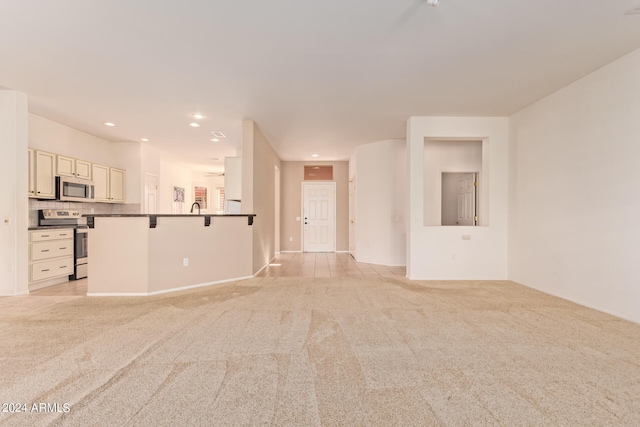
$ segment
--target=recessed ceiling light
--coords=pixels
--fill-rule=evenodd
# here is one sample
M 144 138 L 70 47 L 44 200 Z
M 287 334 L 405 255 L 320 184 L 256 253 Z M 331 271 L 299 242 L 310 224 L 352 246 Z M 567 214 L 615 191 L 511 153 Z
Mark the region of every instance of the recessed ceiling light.
M 200 127 L 200 124 L 196 123 L 197 122 L 193 122 L 189 124 L 190 126 L 195 127 Z
M 427 4 L 434 7 L 437 7 L 439 3 L 439 0 L 427 0 Z
M 194 117 L 196 119 L 201 120 L 199 119 L 204 119 L 205 117 L 204 115 L 197 113 L 193 114 L 192 117 Z
M 221 141 L 217 138 L 215 138 L 211 139 L 212 142 L 216 142 Z
M 148 142 L 150 140 L 147 138 L 141 138 L 140 140 L 144 142 Z
M 320 156 L 317 154 L 312 154 L 311 157 L 315 157 L 313 158 L 318 157 Z
M 106 122 L 103 124 L 110 127 L 114 127 L 115 125 L 114 123 L 110 122 Z

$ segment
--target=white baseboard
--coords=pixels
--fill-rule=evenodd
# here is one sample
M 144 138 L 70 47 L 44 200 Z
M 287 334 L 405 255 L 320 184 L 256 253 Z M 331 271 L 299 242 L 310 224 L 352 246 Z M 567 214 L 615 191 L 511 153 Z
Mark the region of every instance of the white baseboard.
M 270 259 L 269 262 L 262 267 L 256 272 L 254 273 L 252 277 L 256 277 L 260 272 L 269 266 L 275 259 L 275 257 L 274 257 Z
M 112 296 L 150 296 L 174 292 L 209 286 L 231 282 L 245 280 L 253 278 L 255 276 L 245 276 L 241 277 L 203 283 L 168 289 L 150 292 L 148 293 L 87 293 L 87 296 L 95 296 L 99 297 Z

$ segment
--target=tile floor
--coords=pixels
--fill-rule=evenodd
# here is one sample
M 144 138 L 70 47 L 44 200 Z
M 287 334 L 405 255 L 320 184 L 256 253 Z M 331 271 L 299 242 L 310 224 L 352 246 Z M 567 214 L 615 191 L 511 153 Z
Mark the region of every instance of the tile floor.
M 384 276 L 406 276 L 406 270 L 405 266 L 394 267 L 356 262 L 348 253 L 282 253 L 277 255 L 273 263 L 261 271 L 257 276 L 262 277 L 351 277 Z
M 272 264 L 262 270 L 256 277 L 356 277 L 381 276 L 385 277 L 394 276 L 406 277 L 406 270 L 405 266 L 396 267 L 356 262 L 348 253 L 284 253 L 276 255 Z M 87 279 L 82 279 L 31 291 L 28 295 L 35 296 L 84 296 L 87 292 Z
M 50 286 L 29 292 L 29 296 L 86 296 L 87 292 L 87 278 Z

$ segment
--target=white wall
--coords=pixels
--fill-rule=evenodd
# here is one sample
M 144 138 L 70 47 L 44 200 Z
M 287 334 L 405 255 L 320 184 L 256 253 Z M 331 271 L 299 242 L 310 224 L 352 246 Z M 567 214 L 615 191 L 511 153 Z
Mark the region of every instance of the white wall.
M 622 58 L 528 107 L 511 117 L 510 175 L 509 279 L 523 284 L 640 323 L 640 221 L 639 174 L 640 144 L 640 49 Z
M 29 114 L 28 139 L 29 147 L 51 152 L 109 166 L 116 166 L 113 164 L 114 158 L 112 152 L 112 147 L 110 142 L 86 133 L 47 119 L 33 114 Z
M 13 295 L 24 294 L 28 292 L 28 218 L 27 195 L 28 188 L 27 135 L 27 96 L 18 92 L 0 90 L 0 140 L 2 144 L 2 154 L 0 158 L 0 178 L 2 182 L 2 195 L 0 199 L 0 295 Z
M 141 148 L 142 144 L 137 142 L 116 142 L 111 143 L 113 159 L 109 166 L 120 168 L 126 170 L 126 203 L 130 204 L 134 203 L 139 205 L 142 201 L 142 179 L 141 166 L 142 152 Z
M 192 185 L 192 172 L 188 165 L 174 163 L 161 159 L 160 162 L 160 167 L 158 191 L 158 214 L 184 213 L 188 213 L 193 202 Z M 174 186 L 185 188 L 185 200 L 182 206 L 182 212 L 178 211 L 174 212 L 173 191 Z
M 406 197 L 407 193 L 406 140 L 388 140 L 358 146 L 350 163 L 352 172 L 355 172 L 356 182 L 355 252 L 357 261 L 385 265 L 406 265 Z
M 411 279 L 507 279 L 507 169 L 508 117 L 411 117 L 408 122 L 409 206 L 409 220 L 407 244 L 407 276 Z M 482 196 L 485 201 L 479 216 L 487 221 L 478 227 L 457 227 L 425 226 L 425 152 L 425 139 L 438 140 L 482 140 L 483 173 L 479 184 L 484 190 Z M 470 236 L 470 240 L 463 240 L 462 236 Z M 358 170 L 360 170 L 360 159 L 358 159 Z

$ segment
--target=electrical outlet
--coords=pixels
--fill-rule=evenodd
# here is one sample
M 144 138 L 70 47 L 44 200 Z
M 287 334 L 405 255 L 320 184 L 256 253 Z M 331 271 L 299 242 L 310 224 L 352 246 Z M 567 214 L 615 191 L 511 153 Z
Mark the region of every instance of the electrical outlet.
M 189 258 L 183 258 L 183 266 L 185 267 L 189 266 Z
M 291 235 L 289 238 L 290 243 L 291 242 L 293 242 L 293 238 Z

